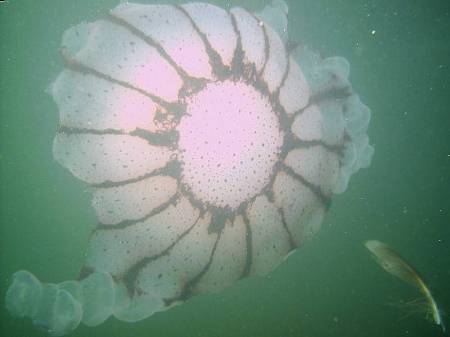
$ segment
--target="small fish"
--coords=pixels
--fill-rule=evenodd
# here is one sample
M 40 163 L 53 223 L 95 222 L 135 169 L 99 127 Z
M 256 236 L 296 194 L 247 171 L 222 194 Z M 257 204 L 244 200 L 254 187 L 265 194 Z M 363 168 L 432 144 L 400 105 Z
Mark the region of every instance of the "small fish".
M 389 273 L 410 284 L 419 289 L 425 299 L 426 313 L 432 316 L 433 322 L 441 327 L 444 332 L 447 331 L 443 321 L 441 313 L 434 298 L 433 297 L 429 288 L 411 265 L 407 263 L 404 259 L 389 246 L 377 240 L 369 240 L 364 243 L 365 247 L 373 254 L 377 263 L 385 270 Z

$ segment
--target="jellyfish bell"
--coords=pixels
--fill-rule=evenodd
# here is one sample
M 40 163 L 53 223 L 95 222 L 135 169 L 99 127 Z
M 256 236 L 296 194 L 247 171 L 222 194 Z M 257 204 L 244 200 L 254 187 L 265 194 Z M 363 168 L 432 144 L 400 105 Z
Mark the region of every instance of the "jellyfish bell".
M 228 11 L 208 3 L 190 3 L 179 5 L 123 3 L 114 8 L 107 19 L 74 26 L 64 33 L 62 45 L 65 67 L 51 87 L 51 93 L 59 109 L 61 127 L 54 138 L 53 151 L 55 159 L 75 176 L 93 187 L 92 203 L 99 221 L 89 240 L 86 261 L 77 280 L 53 284 L 43 283 L 27 271 L 16 272 L 6 296 L 6 305 L 14 316 L 27 317 L 56 337 L 74 330 L 79 323 L 89 326 L 99 325 L 111 315 L 122 321 L 135 322 L 183 302 L 195 295 L 220 290 L 249 275 L 266 275 L 318 230 L 333 194 L 345 191 L 351 174 L 369 165 L 373 151 L 366 134 L 371 113 L 353 91 L 348 80 L 349 64 L 341 57 L 322 58 L 306 47 L 287 48 L 287 4 L 276 0 L 257 14 L 236 6 Z

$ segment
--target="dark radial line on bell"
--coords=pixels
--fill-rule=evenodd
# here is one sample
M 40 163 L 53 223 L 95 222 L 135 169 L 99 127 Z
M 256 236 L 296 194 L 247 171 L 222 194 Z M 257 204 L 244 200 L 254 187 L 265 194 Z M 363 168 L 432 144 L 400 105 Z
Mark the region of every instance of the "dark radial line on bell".
M 132 220 L 125 220 L 115 224 L 103 224 L 101 223 L 97 225 L 95 231 L 106 230 L 114 230 L 127 228 L 136 224 L 141 223 L 152 217 L 157 215 L 157 214 L 161 213 L 167 209 L 172 205 L 176 204 L 180 197 L 177 193 L 173 194 L 168 200 L 157 207 L 153 209 L 146 215 L 138 219 Z
M 242 44 L 242 40 L 241 33 L 238 27 L 235 15 L 233 13 L 229 13 L 231 20 L 232 26 L 234 30 L 237 37 L 236 46 L 233 56 L 231 66 L 231 71 L 233 75 L 237 78 L 238 78 L 243 74 L 244 70 L 244 52 Z
M 80 270 L 78 276 L 77 280 L 80 281 L 86 278 L 90 275 L 95 272 L 95 269 L 92 267 L 85 265 L 83 265 Z
M 170 245 L 160 252 L 156 254 L 151 256 L 147 256 L 142 258 L 130 267 L 123 273 L 121 278 L 123 281 L 129 293 L 129 294 L 133 295 L 135 291 L 136 281 L 140 273 L 147 265 L 160 258 L 168 255 L 175 245 L 179 243 L 186 235 L 188 235 L 197 224 L 202 215 L 200 211 L 197 218 L 191 226 L 177 237 Z
M 165 166 L 156 169 L 151 172 L 144 175 L 138 177 L 117 182 L 110 181 L 106 181 L 101 183 L 95 184 L 91 184 L 89 185 L 95 188 L 109 188 L 118 187 L 133 183 L 139 182 L 151 177 L 158 176 L 167 176 L 172 177 L 176 179 L 179 177 L 181 170 L 180 164 L 177 159 L 173 159 L 168 162 Z
M 183 197 L 187 198 L 192 205 L 203 212 L 205 212 L 208 207 L 204 202 L 197 198 L 188 185 L 182 182 L 181 172 L 180 168 L 180 172 L 178 180 L 179 183 L 178 188 L 179 192 Z M 180 166 L 181 168 L 181 163 L 180 162 Z
M 284 52 L 286 59 L 286 66 L 285 71 L 281 80 L 280 84 L 277 89 L 273 92 L 275 93 L 277 97 L 279 97 L 279 93 L 281 89 L 284 85 L 286 81 L 290 70 L 291 64 L 290 58 L 289 57 L 285 48 L 285 52 Z
M 178 141 L 179 135 L 176 130 L 172 129 L 168 131 L 160 132 L 152 132 L 139 128 L 138 128 L 129 133 L 131 136 L 135 136 L 141 138 L 145 140 L 150 144 L 155 146 L 159 146 L 168 147 L 174 149 Z
M 202 32 L 200 28 L 197 25 L 192 17 L 187 10 L 180 5 L 174 5 L 174 7 L 182 13 L 190 22 L 194 30 L 202 41 L 209 59 L 209 63 L 215 75 L 220 79 L 224 79 L 229 73 L 229 68 L 225 66 L 222 59 L 220 55 L 212 46 L 208 39 L 206 34 Z
M 283 171 L 293 178 L 299 181 L 312 192 L 315 194 L 322 203 L 324 205 L 325 209 L 329 209 L 329 208 L 331 204 L 331 198 L 325 195 L 321 189 L 320 188 L 320 187 L 310 182 L 300 174 L 296 172 L 290 167 L 285 164 L 284 164 L 282 168 Z
M 59 133 L 71 135 L 84 135 L 82 134 L 91 135 L 130 135 L 130 133 L 115 129 L 105 129 L 97 130 L 99 129 L 78 128 L 74 127 L 60 126 L 58 130 L 56 131 Z
M 281 159 L 285 159 L 291 150 L 294 150 L 298 148 L 303 149 L 311 148 L 316 147 L 321 147 L 327 151 L 333 153 L 339 157 L 342 157 L 344 149 L 344 145 L 338 144 L 334 145 L 325 143 L 323 140 L 303 140 L 299 138 L 291 132 L 286 132 L 284 139 L 284 144 L 283 151 L 280 155 Z
M 133 34 L 145 42 L 150 46 L 156 49 L 161 57 L 165 59 L 175 70 L 180 77 L 181 77 L 184 82 L 188 82 L 192 79 L 181 66 L 178 65 L 166 51 L 161 44 L 157 42 L 149 36 L 145 34 L 145 33 L 123 19 L 113 14 L 110 14 L 109 19 L 112 22 L 126 29 Z
M 138 128 L 130 132 L 114 129 L 104 129 L 100 130 L 96 129 L 80 128 L 69 127 L 65 126 L 61 126 L 58 130 L 58 132 L 70 135 L 123 135 L 141 138 L 146 141 L 151 145 L 159 147 L 169 148 L 173 148 L 176 143 L 178 138 L 178 134 L 175 130 L 171 130 L 166 132 L 153 132 L 146 130 Z
M 318 146 L 323 148 L 329 152 L 331 152 L 337 155 L 338 156 L 342 156 L 344 148 L 344 146 L 342 145 L 334 145 L 328 144 L 321 140 L 310 140 L 310 141 L 298 139 L 296 143 L 297 143 L 297 147 L 302 148 L 310 148 Z
M 79 73 L 92 75 L 107 81 L 121 86 L 128 89 L 136 91 L 149 98 L 154 102 L 165 108 L 170 111 L 173 110 L 179 110 L 178 104 L 169 102 L 160 97 L 150 93 L 144 90 L 134 86 L 129 83 L 115 78 L 111 76 L 101 72 L 78 61 L 70 57 L 64 47 L 61 51 L 64 59 L 66 68 Z
M 348 86 L 344 86 L 339 88 L 338 87 L 334 87 L 318 92 L 311 96 L 309 98 L 307 105 L 300 109 L 295 111 L 291 116 L 294 121 L 296 117 L 304 113 L 304 111 L 311 107 L 311 105 L 319 105 L 323 102 L 337 100 L 342 100 L 353 94 L 352 93 L 352 88 Z M 319 108 L 320 110 L 320 105 Z
M 278 91 L 276 102 L 276 110 L 279 122 L 280 131 L 281 130 L 285 132 L 285 133 L 289 133 L 291 128 L 292 122 L 293 124 L 294 119 L 293 115 L 287 113 L 285 109 L 281 104 L 279 100 L 279 93 Z
M 212 263 L 217 247 L 221 237 L 222 231 L 220 231 L 217 235 L 215 242 L 210 254 L 208 261 L 199 273 L 185 283 L 185 284 L 180 295 L 175 298 L 171 299 L 165 299 L 166 306 L 175 301 L 184 301 L 188 299 L 188 298 L 192 296 L 192 292 L 196 285 L 201 281 L 202 277 L 206 274 L 210 267 Z
M 287 224 L 287 222 L 285 216 L 284 209 L 281 207 L 277 207 L 278 213 L 279 213 L 281 217 L 282 225 L 286 233 L 287 233 L 290 247 L 290 250 L 297 248 L 297 246 L 295 243 L 295 241 L 291 232 Z
M 280 101 L 280 91 L 284 85 L 288 76 L 291 67 L 290 63 L 290 59 L 285 52 L 287 59 L 286 68 L 282 78 L 280 84 L 276 89 L 271 96 L 271 100 L 273 103 L 279 121 L 279 125 L 280 129 L 284 131 L 288 131 L 293 121 L 293 120 L 287 113 L 284 107 Z
M 246 213 L 246 211 L 245 210 L 242 214 L 242 215 L 246 230 L 245 238 L 246 240 L 246 258 L 241 278 L 247 277 L 250 273 L 253 260 L 253 254 L 252 249 L 253 251 L 252 238 L 252 231 L 250 225 L 250 221 Z
M 289 114 L 289 118 L 293 121 L 292 122 L 308 108 L 311 106 L 311 100 L 309 97 L 309 101 L 308 104 L 304 107 L 295 111 L 290 116 Z
M 350 86 L 344 86 L 340 87 L 332 87 L 325 90 L 320 91 L 311 96 L 309 100 L 309 104 L 307 105 L 314 104 L 318 104 L 322 102 L 327 101 L 339 99 L 344 99 L 351 95 L 352 94 L 352 90 Z

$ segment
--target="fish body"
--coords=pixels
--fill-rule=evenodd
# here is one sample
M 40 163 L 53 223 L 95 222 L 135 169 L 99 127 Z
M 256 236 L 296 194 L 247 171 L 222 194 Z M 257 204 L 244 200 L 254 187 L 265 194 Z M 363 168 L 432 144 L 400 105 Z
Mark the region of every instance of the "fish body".
M 445 333 L 446 329 L 441 313 L 435 300 L 429 288 L 413 267 L 408 263 L 396 252 L 392 248 L 386 244 L 376 240 L 369 240 L 364 243 L 365 247 L 372 253 L 376 261 L 383 269 L 389 273 L 419 289 L 419 290 L 423 295 L 426 301 L 427 314 L 431 314 L 434 323 L 440 326 Z

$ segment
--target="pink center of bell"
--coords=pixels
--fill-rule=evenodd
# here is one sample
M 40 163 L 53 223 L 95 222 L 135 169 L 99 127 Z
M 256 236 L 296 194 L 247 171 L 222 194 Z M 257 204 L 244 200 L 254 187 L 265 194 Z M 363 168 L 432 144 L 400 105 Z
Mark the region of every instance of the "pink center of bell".
M 282 145 L 283 134 L 279 127 L 278 119 L 268 98 L 261 93 L 251 85 L 243 82 L 224 81 L 220 82 L 210 83 L 202 90 L 186 100 L 187 105 L 186 114 L 181 120 L 178 126 L 180 158 L 182 162 L 182 182 L 187 186 L 197 199 L 214 206 L 235 209 L 243 202 L 250 199 L 262 191 L 270 181 L 274 165 L 278 159 L 278 154 Z

